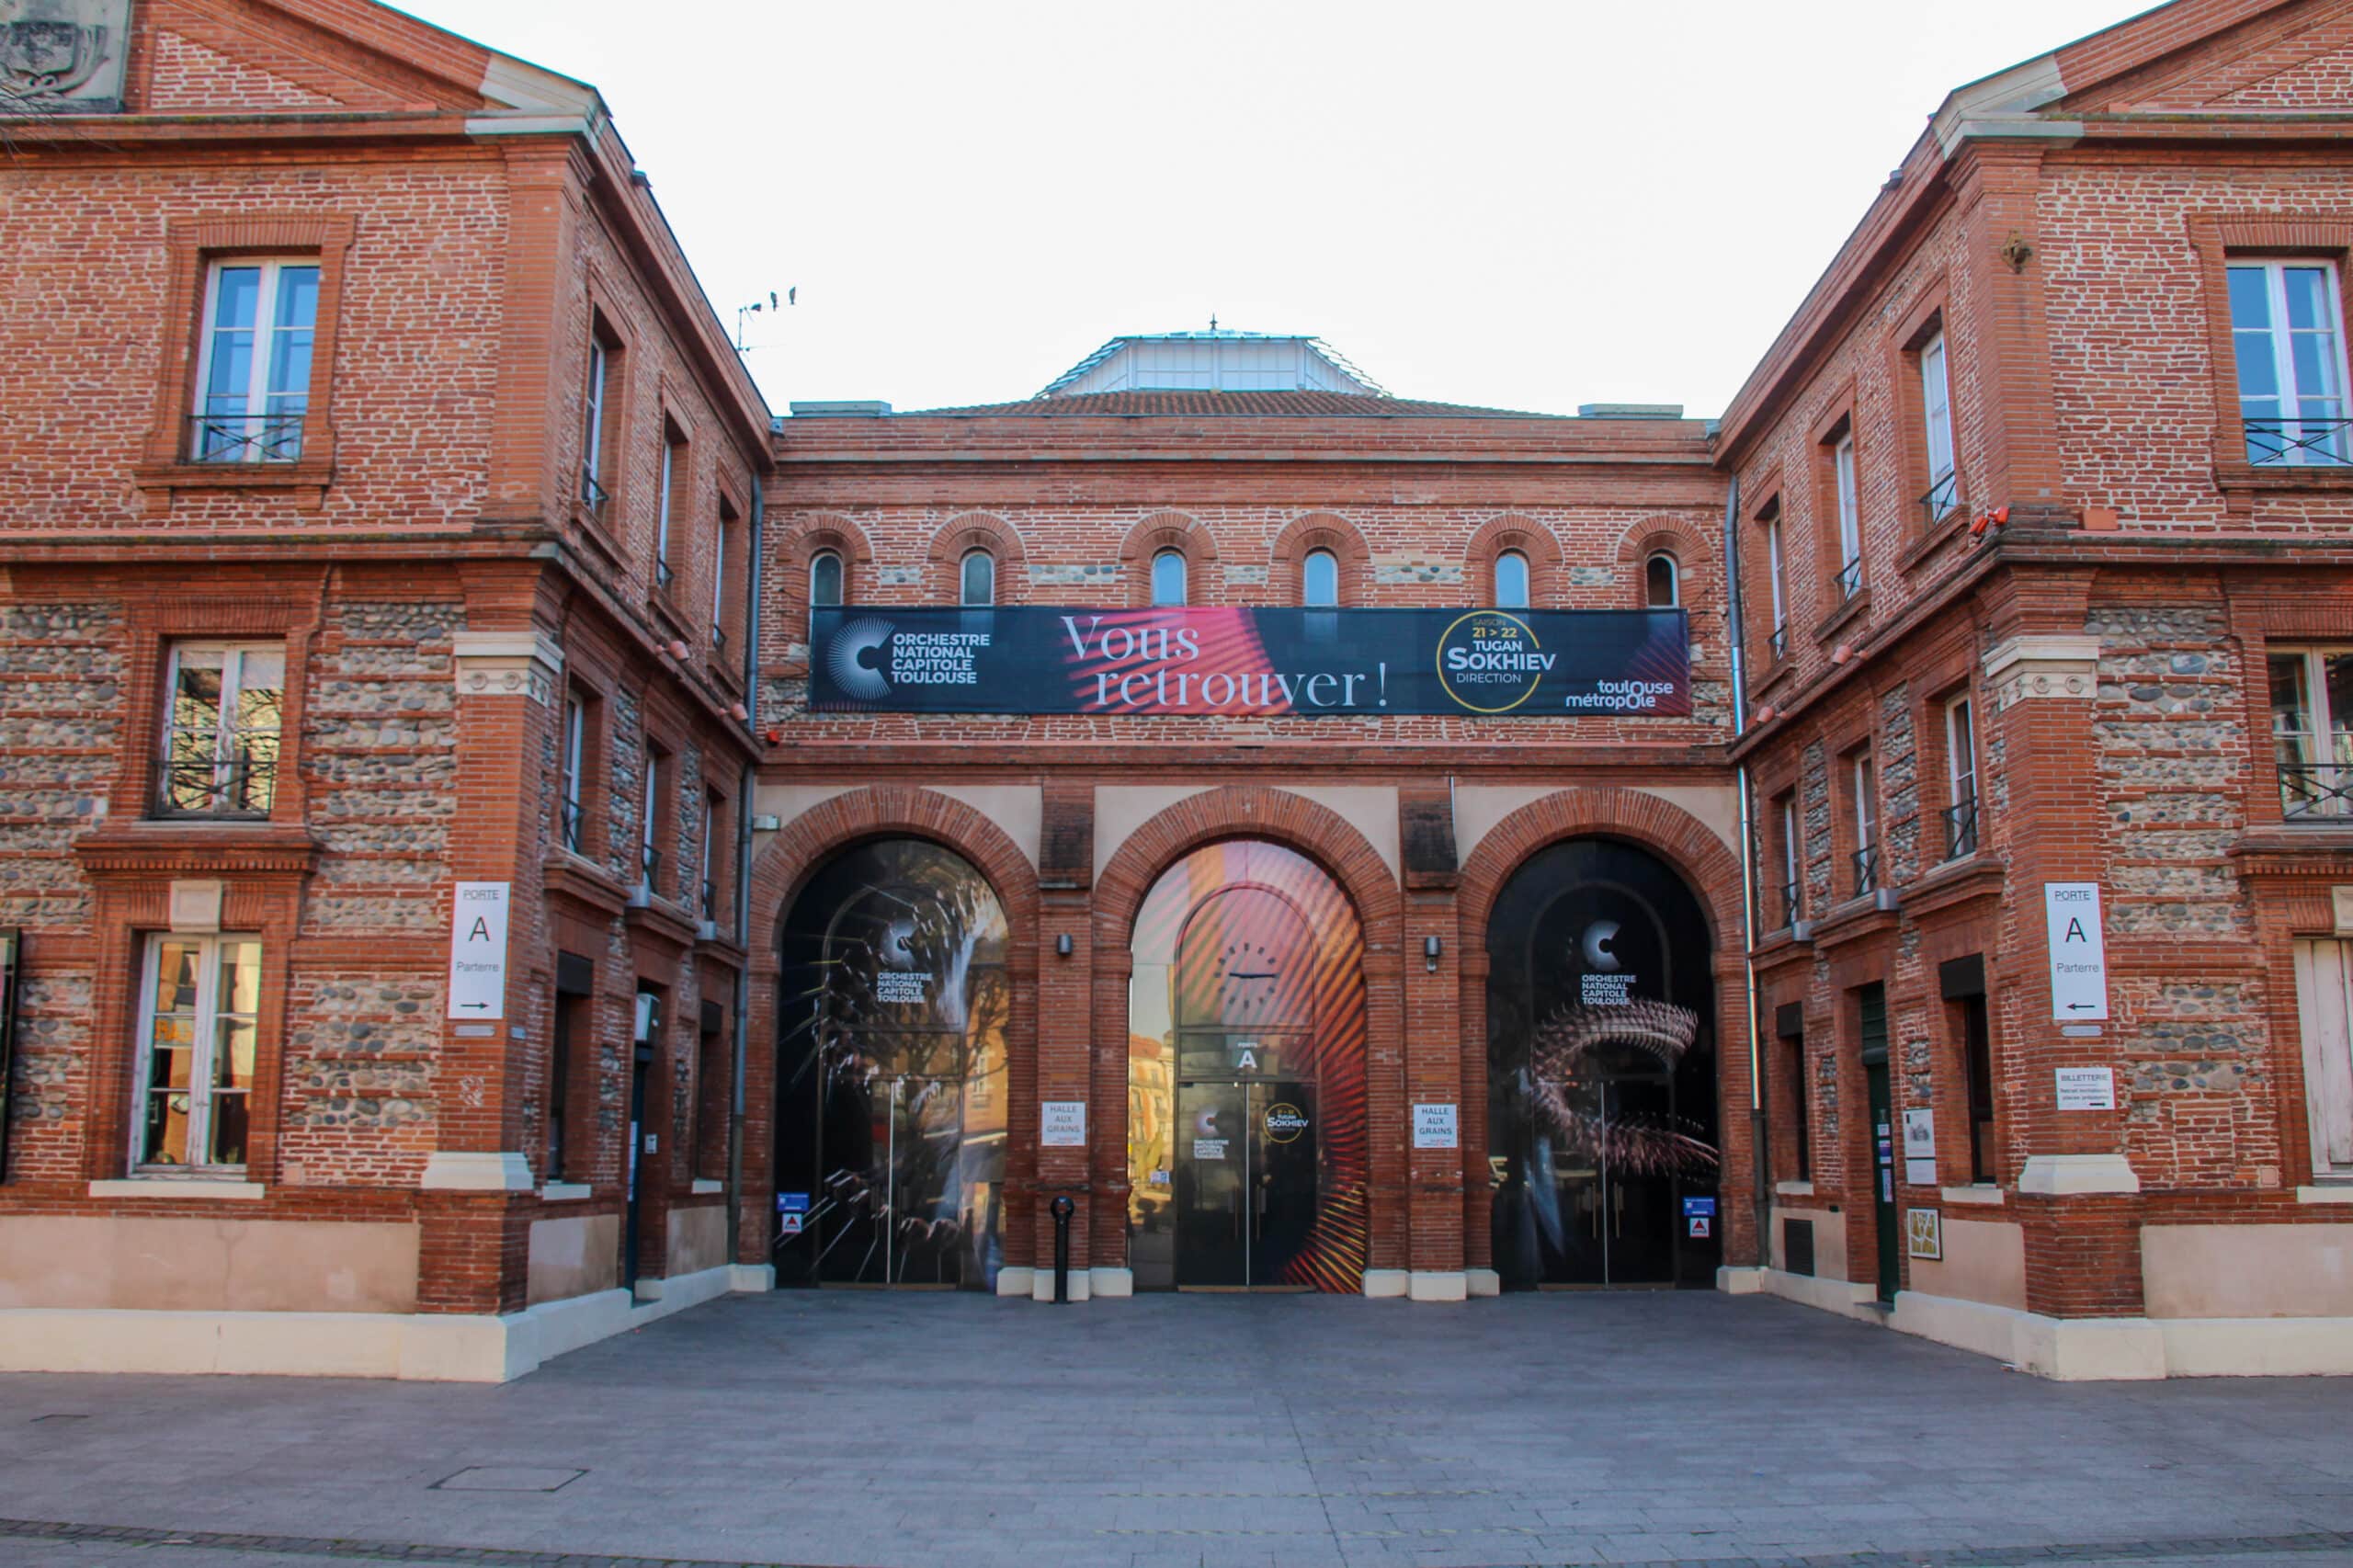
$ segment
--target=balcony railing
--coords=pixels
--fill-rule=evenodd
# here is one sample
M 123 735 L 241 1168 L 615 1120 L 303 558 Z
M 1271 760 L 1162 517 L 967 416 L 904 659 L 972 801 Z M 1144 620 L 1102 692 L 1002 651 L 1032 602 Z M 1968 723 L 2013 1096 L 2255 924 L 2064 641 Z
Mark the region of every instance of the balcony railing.
M 2353 427 L 2353 418 L 2308 418 L 2247 417 L 2243 421 L 2249 463 L 2257 466 L 2346 466 L 2353 463 L 2353 438 L 2348 438 L 2348 427 Z
M 1788 658 L 1790 635 L 1787 622 L 1776 625 L 1768 641 L 1772 660 L 1777 663 Z
M 667 589 L 675 579 L 675 573 L 665 558 L 657 557 L 654 565 L 654 578 L 657 588 Z
M 641 865 L 642 885 L 649 892 L 655 892 L 662 858 L 660 852 L 650 846 L 643 846 L 641 850 Z
M 1918 498 L 1926 524 L 1933 527 L 1961 506 L 1957 472 L 1949 472 Z
M 188 460 L 197 463 L 291 463 L 301 459 L 305 415 L 300 411 L 258 414 L 228 411 L 191 415 Z
M 714 623 L 710 629 L 711 644 L 715 653 L 723 653 L 728 640 L 724 629 Z
M 2283 763 L 2278 764 L 2282 813 L 2287 820 L 2331 820 L 2353 817 L 2353 763 Z
M 267 817 L 274 800 L 276 756 L 250 754 L 223 758 L 174 756 L 166 754 L 159 764 L 159 809 L 165 815 L 251 818 Z
M 584 463 L 580 472 L 579 499 L 584 507 L 594 517 L 602 522 L 604 510 L 609 499 L 609 492 L 601 483 L 591 467 Z
M 1841 601 L 1851 599 L 1861 588 L 1863 577 L 1863 558 L 1859 554 L 1848 560 L 1836 574 Z
M 699 892 L 699 908 L 700 919 L 707 923 L 716 924 L 718 920 L 717 891 L 714 881 L 706 881 L 701 883 Z
M 585 813 L 581 805 L 576 800 L 565 799 L 559 802 L 559 820 L 563 846 L 573 853 L 581 853 Z
M 1972 795 L 1945 809 L 1941 813 L 1944 825 L 1947 860 L 1955 860 L 1974 853 L 1978 846 L 1979 822 L 1978 801 Z
M 1799 922 L 1802 915 L 1800 881 L 1792 880 L 1780 884 L 1782 926 L 1793 928 Z
M 1859 898 L 1872 895 L 1878 890 L 1880 872 L 1880 852 L 1876 846 L 1868 846 L 1853 851 L 1854 896 Z

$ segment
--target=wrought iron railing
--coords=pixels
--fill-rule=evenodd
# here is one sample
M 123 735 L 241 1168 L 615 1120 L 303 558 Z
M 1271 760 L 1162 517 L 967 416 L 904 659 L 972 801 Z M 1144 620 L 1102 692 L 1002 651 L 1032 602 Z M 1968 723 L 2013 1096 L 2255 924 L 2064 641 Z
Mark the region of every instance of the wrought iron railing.
M 1934 526 L 1961 506 L 1957 471 L 1945 473 L 1918 498 L 1923 510 L 1926 523 Z
M 723 628 L 716 623 L 710 628 L 712 646 L 715 652 L 723 653 L 727 641 L 727 636 Z
M 642 884 L 650 892 L 656 891 L 658 878 L 662 857 L 659 851 L 650 846 L 642 846 L 641 852 Z
M 605 506 L 609 499 L 609 492 L 602 484 L 590 466 L 584 463 L 580 472 L 579 500 L 588 512 L 601 521 Z
M 2256 465 L 2344 466 L 2353 463 L 2353 439 L 2348 439 L 2348 427 L 2353 427 L 2353 418 L 2326 418 L 2246 417 L 2243 423 L 2249 463 Z
M 654 575 L 656 587 L 667 589 L 674 580 L 675 574 L 673 569 L 665 558 L 657 557 L 654 565 Z
M 1782 926 L 1794 928 L 1802 916 L 1801 897 L 1801 884 L 1794 879 L 1782 883 L 1780 887 L 1781 906 L 1783 915 Z
M 1958 801 L 1941 812 L 1945 831 L 1946 860 L 1953 860 L 1973 854 L 1978 846 L 1979 821 L 1977 800 L 1972 795 Z
M 1841 601 L 1852 598 L 1861 589 L 1863 575 L 1863 558 L 1859 554 L 1848 560 L 1836 574 Z
M 1785 621 L 1775 626 L 1768 640 L 1768 645 L 1772 659 L 1778 663 L 1787 658 L 1789 652 L 1789 628 Z
M 1854 897 L 1863 897 L 1872 895 L 1879 888 L 1880 857 L 1877 846 L 1867 846 L 1853 852 L 1852 858 L 1854 876 Z
M 2278 765 L 2283 818 L 2290 820 L 2336 819 L 2353 816 L 2353 763 L 2281 763 Z
M 717 924 L 718 919 L 717 890 L 714 881 L 705 880 L 700 886 L 699 917 L 706 923 Z
M 575 853 L 581 853 L 585 813 L 579 801 L 567 798 L 559 801 L 559 823 L 563 848 Z
M 166 754 L 159 764 L 159 808 L 164 813 L 176 816 L 267 817 L 273 803 L 277 756 L 273 755 L 245 754 L 223 758 L 174 756 Z
M 189 461 L 199 463 L 291 463 L 301 458 L 305 415 L 300 411 L 269 413 L 220 412 L 190 415 Z

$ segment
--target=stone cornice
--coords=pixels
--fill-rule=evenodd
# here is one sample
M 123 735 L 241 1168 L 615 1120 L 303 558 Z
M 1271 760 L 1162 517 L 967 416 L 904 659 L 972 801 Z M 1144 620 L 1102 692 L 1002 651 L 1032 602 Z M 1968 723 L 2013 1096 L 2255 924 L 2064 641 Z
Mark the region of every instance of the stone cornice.
M 311 870 L 319 850 L 315 839 L 301 825 L 261 823 L 157 820 L 104 825 L 74 840 L 73 850 L 85 875 L 95 880 L 109 877 L 261 876 L 300 877 Z

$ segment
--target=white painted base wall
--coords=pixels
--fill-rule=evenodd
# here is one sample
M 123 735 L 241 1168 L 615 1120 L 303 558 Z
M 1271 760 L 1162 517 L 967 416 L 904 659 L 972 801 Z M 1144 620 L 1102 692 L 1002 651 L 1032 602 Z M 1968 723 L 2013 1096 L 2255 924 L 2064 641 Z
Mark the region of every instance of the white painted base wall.
M 501 1382 L 521 1377 L 560 1355 L 734 1291 L 754 1292 L 773 1289 L 773 1269 L 733 1264 L 665 1280 L 658 1300 L 634 1302 L 629 1290 L 616 1289 L 551 1302 L 505 1315 L 33 1309 L 0 1310 L 0 1371 L 114 1372 L 171 1374 L 216 1373 Z

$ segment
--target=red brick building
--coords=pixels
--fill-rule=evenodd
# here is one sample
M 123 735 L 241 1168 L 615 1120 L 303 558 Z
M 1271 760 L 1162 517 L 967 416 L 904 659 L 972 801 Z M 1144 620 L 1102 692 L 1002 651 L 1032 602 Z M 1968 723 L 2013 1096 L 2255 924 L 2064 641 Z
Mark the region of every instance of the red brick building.
M 969 409 L 801 404 L 772 426 L 594 91 L 358 0 L 240 6 L 89 0 L 79 22 L 11 39 L 0 498 L 4 934 L 14 931 L 0 1232 L 4 1364 L 491 1378 L 717 1292 L 781 1283 L 949 1286 L 1050 1297 L 1057 1208 L 1067 1208 L 1073 1295 L 1273 1287 L 1453 1301 L 1502 1290 L 1696 1285 L 1789 1295 L 2071 1377 L 2346 1369 L 2353 1093 L 2347 1042 L 2353 653 L 2337 651 L 2335 521 L 2353 479 L 2343 347 L 2347 18 L 2315 0 L 2184 0 L 1952 95 L 1720 423 L 1621 406 L 1561 418 L 1393 398 L 1320 341 L 1224 332 L 1116 339 L 1035 398 Z M 1249 655 L 1222 687 L 1166 652 L 1188 638 Z M 1655 644 L 1677 654 L 1664 709 L 1625 695 Z M 1487 669 L 1523 699 L 1487 702 L 1447 671 Z

